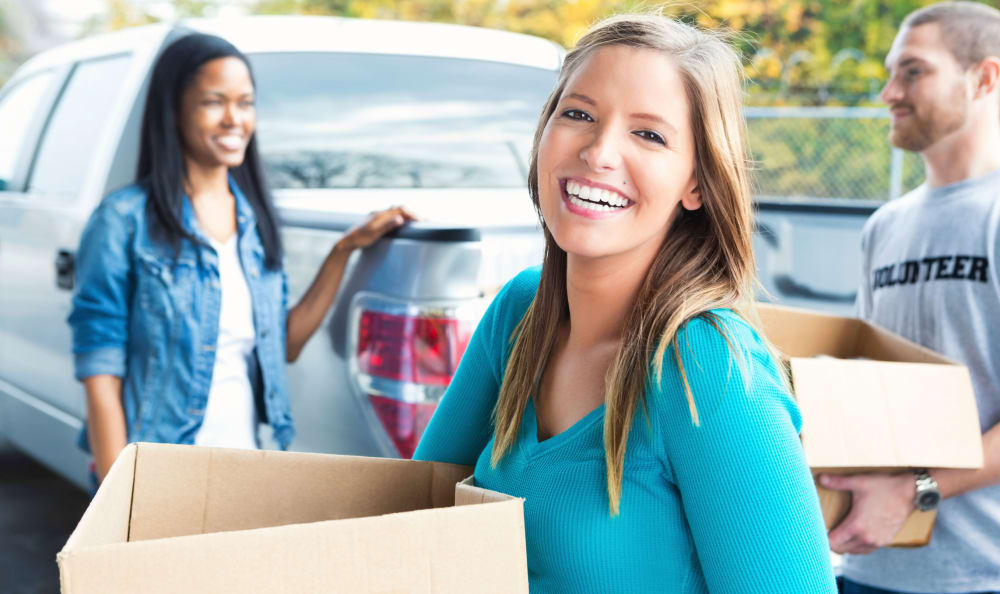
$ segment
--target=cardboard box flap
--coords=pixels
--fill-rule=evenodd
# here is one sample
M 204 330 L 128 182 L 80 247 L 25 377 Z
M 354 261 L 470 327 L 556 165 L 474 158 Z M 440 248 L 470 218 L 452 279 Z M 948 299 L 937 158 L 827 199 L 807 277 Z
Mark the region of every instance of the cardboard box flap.
M 917 363 L 940 364 L 948 364 L 955 365 L 955 362 L 925 347 L 907 340 L 889 331 L 871 324 L 861 322 L 857 350 L 854 356 L 883 361 L 903 361 Z
M 787 357 L 809 357 L 821 355 L 845 359 L 865 358 L 882 361 L 900 361 L 937 364 L 955 364 L 955 362 L 927 348 L 907 340 L 883 328 L 855 319 L 773 304 L 758 304 L 758 311 L 765 336 Z
M 64 547 L 64 551 L 115 543 L 125 543 L 128 539 L 128 533 L 137 445 L 129 444 L 119 455 L 102 483 L 101 488 L 93 499 Z
M 983 463 L 978 414 L 967 369 L 959 366 L 912 363 L 794 358 L 790 361 L 797 399 L 803 416 L 802 440 L 808 462 L 812 468 L 909 467 L 934 467 L 979 468 Z M 967 390 L 968 397 L 952 397 Z
M 809 357 L 822 354 L 840 358 L 848 358 L 854 356 L 863 324 L 859 320 L 814 312 L 801 309 L 771 304 L 759 304 L 757 309 L 765 336 L 785 357 Z
M 148 594 L 183 592 L 410 592 L 415 593 L 528 592 L 522 500 L 512 499 L 484 506 L 423 510 L 399 514 L 163 539 L 91 548 L 60 556 L 64 594 L 95 592 L 141 592 Z
M 434 508 L 446 507 L 455 505 L 455 485 L 473 471 L 473 467 L 436 462 L 432 462 L 432 475 L 430 501 Z
M 450 504 L 452 496 L 442 494 L 453 489 L 447 481 L 465 474 L 468 470 L 427 462 L 309 454 L 188 447 L 162 444 L 143 443 L 138 445 L 135 462 L 135 481 L 129 537 L 132 541 L 388 514 Z
M 476 486 L 474 476 L 469 476 L 454 486 L 454 498 L 456 506 L 480 504 L 512 500 L 517 498 L 501 493 L 484 489 Z

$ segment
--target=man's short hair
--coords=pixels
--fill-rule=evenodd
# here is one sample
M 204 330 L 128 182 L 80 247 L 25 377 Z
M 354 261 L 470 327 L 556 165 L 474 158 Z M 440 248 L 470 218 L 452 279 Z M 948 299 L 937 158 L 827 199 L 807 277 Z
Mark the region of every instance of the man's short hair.
M 939 25 L 943 41 L 961 66 L 966 70 L 988 57 L 1000 57 L 1000 10 L 984 4 L 968 1 L 953 1 L 934 4 L 910 13 L 903 21 L 901 28 L 911 28 L 921 25 L 935 23 Z

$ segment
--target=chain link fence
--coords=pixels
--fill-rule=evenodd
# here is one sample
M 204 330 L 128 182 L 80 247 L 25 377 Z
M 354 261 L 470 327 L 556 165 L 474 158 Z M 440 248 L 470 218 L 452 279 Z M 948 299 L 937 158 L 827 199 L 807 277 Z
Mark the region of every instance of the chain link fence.
M 889 116 L 885 108 L 849 107 L 793 107 L 789 108 L 749 107 L 745 110 L 748 124 L 749 145 L 755 168 L 755 194 L 762 199 L 822 199 L 884 201 L 897 197 L 920 184 L 924 178 L 923 165 L 918 155 L 893 148 L 888 142 Z

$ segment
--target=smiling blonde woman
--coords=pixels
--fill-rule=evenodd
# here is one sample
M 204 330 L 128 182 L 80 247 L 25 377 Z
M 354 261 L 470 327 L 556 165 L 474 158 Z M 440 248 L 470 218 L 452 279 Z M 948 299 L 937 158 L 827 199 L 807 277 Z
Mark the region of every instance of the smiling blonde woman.
M 751 322 L 755 272 L 751 240 L 753 223 L 741 103 L 740 61 L 734 51 L 717 37 L 658 15 L 614 17 L 593 27 L 567 56 L 556 88 L 545 106 L 536 132 L 529 179 L 530 194 L 543 222 L 547 249 L 542 268 L 523 271 L 500 292 L 484 317 L 414 457 L 474 465 L 477 484 L 524 498 L 529 576 L 532 592 L 835 592 L 820 506 L 798 439 L 801 419 L 772 351 Z

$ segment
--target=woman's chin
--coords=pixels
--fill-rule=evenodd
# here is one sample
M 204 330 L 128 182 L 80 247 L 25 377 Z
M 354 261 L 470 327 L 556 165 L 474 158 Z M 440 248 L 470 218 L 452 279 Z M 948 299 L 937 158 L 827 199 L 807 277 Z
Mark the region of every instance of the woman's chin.
M 585 259 L 600 259 L 620 253 L 619 249 L 605 238 L 585 237 L 577 237 L 564 238 L 562 241 L 554 235 L 555 243 L 570 257 Z

